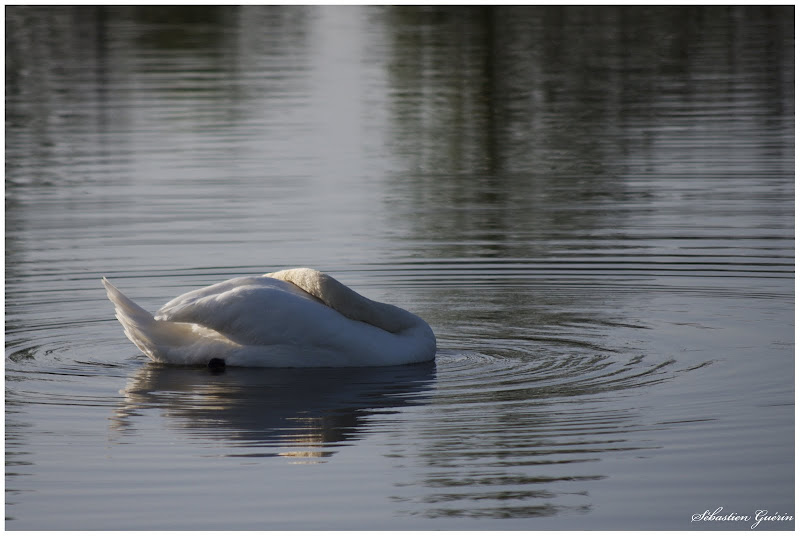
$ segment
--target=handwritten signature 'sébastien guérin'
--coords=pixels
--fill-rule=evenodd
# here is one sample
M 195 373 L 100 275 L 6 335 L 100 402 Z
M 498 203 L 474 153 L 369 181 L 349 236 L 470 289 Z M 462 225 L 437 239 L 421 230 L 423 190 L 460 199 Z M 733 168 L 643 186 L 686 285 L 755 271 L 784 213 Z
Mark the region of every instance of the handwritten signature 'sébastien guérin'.
M 762 521 L 770 522 L 781 521 L 793 521 L 793 515 L 787 513 L 781 514 L 777 512 L 770 514 L 769 510 L 756 510 L 753 515 L 740 514 L 737 512 L 723 513 L 723 507 L 721 506 L 713 511 L 706 510 L 702 513 L 693 514 L 691 518 L 692 522 L 700 521 L 719 522 L 753 522 L 749 528 L 753 529 L 757 528 Z

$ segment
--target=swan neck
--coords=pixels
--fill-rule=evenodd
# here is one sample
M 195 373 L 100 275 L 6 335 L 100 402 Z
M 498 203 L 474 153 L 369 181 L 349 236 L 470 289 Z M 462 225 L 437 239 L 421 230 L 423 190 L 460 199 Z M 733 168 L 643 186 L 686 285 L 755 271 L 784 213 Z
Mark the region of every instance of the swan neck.
M 369 324 L 389 332 L 398 334 L 422 323 L 421 319 L 415 315 L 395 306 L 371 300 L 359 294 L 327 274 L 308 268 L 296 268 L 264 275 L 292 283 L 337 311 L 349 318 Z

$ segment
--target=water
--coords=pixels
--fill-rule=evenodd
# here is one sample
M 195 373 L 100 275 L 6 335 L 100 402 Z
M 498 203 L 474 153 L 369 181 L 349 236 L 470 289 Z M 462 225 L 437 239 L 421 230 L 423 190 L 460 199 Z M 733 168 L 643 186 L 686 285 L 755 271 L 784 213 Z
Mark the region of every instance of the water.
M 756 509 L 794 516 L 794 8 L 644 8 L 184 7 L 31 8 L 6 8 L 6 467 L 6 528 L 20 529 L 748 529 L 753 521 L 690 521 L 707 509 L 754 517 Z M 305 265 L 325 270 L 367 296 L 412 310 L 430 322 L 440 342 L 435 365 L 366 370 L 228 370 L 224 374 L 154 366 L 125 338 L 99 281 L 104 275 L 151 311 L 181 292 L 228 278 Z M 764 521 L 759 528 L 793 529 L 794 521 Z

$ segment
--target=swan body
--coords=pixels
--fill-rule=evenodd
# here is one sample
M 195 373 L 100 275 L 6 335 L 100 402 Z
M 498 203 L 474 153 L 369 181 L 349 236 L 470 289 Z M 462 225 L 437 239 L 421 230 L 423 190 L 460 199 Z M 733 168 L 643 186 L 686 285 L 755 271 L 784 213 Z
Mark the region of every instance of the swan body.
M 435 336 L 429 325 L 419 317 L 396 306 L 369 300 L 326 274 L 309 268 L 296 268 L 252 277 L 240 277 L 186 293 L 173 299 L 152 315 L 129 299 L 103 277 L 103 283 L 128 338 L 153 361 L 181 365 L 204 365 L 222 360 L 226 366 L 299 367 L 389 366 L 434 360 L 436 348 Z

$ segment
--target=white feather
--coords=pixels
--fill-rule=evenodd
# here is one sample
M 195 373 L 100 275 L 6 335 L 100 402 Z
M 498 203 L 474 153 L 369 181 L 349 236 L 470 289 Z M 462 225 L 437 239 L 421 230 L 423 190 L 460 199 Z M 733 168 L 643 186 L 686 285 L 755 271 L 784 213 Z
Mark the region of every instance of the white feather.
M 228 366 L 303 367 L 380 366 L 430 361 L 435 357 L 436 343 L 432 329 L 419 317 L 397 307 L 367 299 L 326 274 L 307 268 L 298 268 L 259 276 L 237 278 L 183 294 L 167 303 L 153 316 L 125 296 L 103 277 L 103 283 L 128 338 L 154 361 L 177 364 L 206 364 L 212 358 L 222 358 Z

